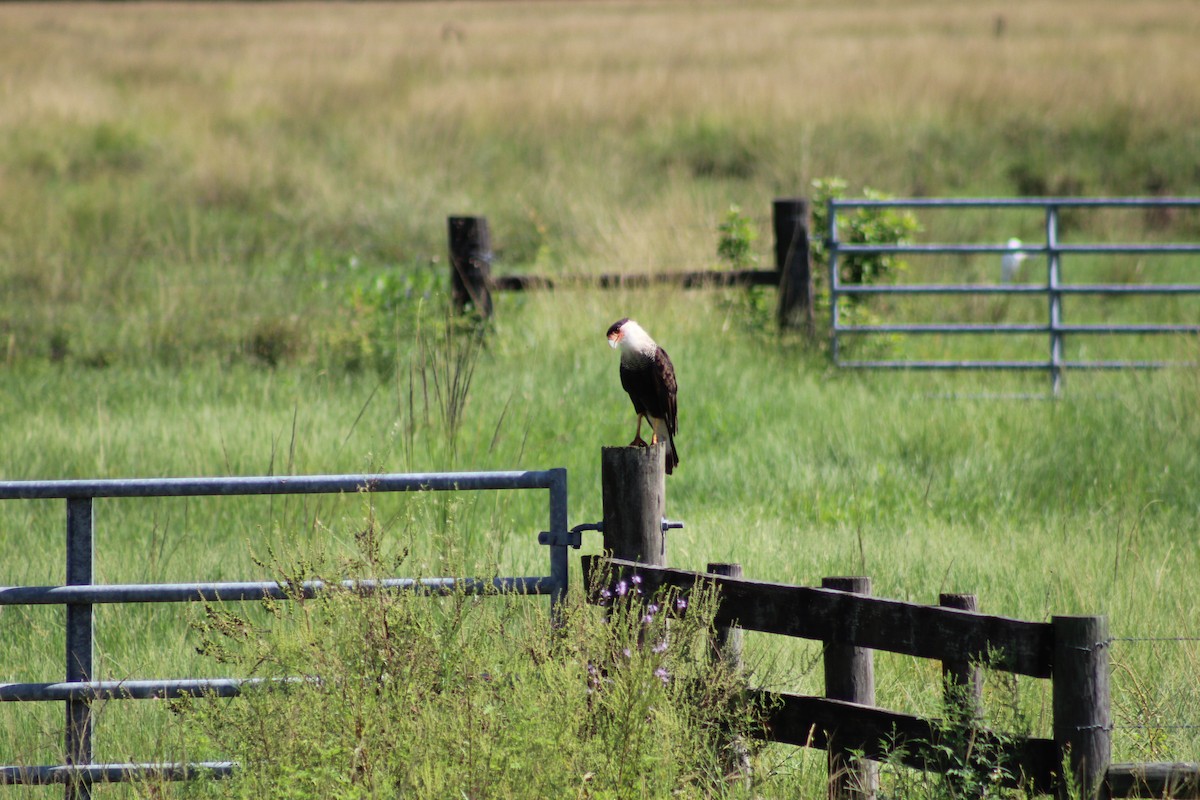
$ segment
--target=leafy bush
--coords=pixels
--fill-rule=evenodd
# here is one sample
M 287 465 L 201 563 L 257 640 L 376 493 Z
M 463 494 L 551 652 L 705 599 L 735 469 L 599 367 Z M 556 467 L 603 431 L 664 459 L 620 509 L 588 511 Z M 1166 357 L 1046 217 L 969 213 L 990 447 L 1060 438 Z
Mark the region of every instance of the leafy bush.
M 742 212 L 740 206 L 732 203 L 717 228 L 718 240 L 716 250 L 718 258 L 730 270 L 752 269 L 759 261 L 752 248 L 758 236 L 752 220 Z M 760 335 L 774 332 L 774 313 L 778 295 L 775 286 L 751 286 L 738 291 L 722 292 L 718 301 L 726 308 L 728 316 L 738 319 L 744 327 Z
M 839 217 L 838 240 L 845 244 L 886 245 L 910 243 L 913 236 L 920 231 L 920 225 L 914 214 L 889 208 L 868 208 L 856 208 L 853 213 Z M 823 295 L 828 305 L 828 290 L 827 279 L 829 263 L 828 243 L 831 235 L 828 201 L 844 197 L 847 183 L 837 177 L 813 180 L 813 225 L 811 245 L 818 296 Z M 906 269 L 906 263 L 894 254 L 844 255 L 839 261 L 839 279 L 845 283 L 862 284 L 881 283 Z M 890 195 L 864 187 L 864 200 L 888 200 Z M 859 303 L 860 296 L 849 296 L 846 302 Z
M 885 245 L 910 243 L 913 236 L 920 231 L 920 225 L 914 214 L 889 208 L 864 207 L 838 217 L 838 241 L 845 244 Z M 813 269 L 814 305 L 818 316 L 828 315 L 830 311 L 829 262 L 828 244 L 832 234 L 829 216 L 828 200 L 844 197 L 847 182 L 837 177 L 813 180 L 811 248 Z M 839 258 L 839 283 L 870 285 L 884 283 L 907 269 L 907 264 L 893 253 L 847 255 Z M 879 321 L 870 308 L 870 297 L 865 295 L 847 295 L 839 301 L 839 317 L 847 324 L 869 324 Z M 897 341 L 898 337 L 885 338 L 873 336 L 867 342 L 855 341 L 854 346 L 886 349 Z M 864 187 L 863 194 L 865 199 L 877 200 L 888 199 L 889 195 Z
M 428 320 L 446 318 L 450 309 L 444 275 L 433 262 L 364 269 L 357 258 L 351 258 L 346 266 L 355 276 L 344 296 L 343 305 L 345 325 L 333 333 L 335 357 L 341 366 L 353 372 L 369 367 L 384 377 L 393 374 L 399 353 L 409 351 L 408 343 Z
M 757 235 L 750 219 L 743 214 L 739 206 L 731 205 L 718 228 L 719 238 L 717 248 L 717 256 L 732 269 L 746 269 L 757 261 L 752 251 L 752 247 Z
M 830 298 L 828 277 L 830 228 L 828 201 L 845 195 L 847 182 L 838 178 L 825 178 L 812 181 L 812 228 L 810 234 L 815 316 L 829 318 Z M 907 244 L 921 227 L 914 214 L 883 208 L 859 208 L 838 218 L 838 240 L 847 244 Z M 731 205 L 718 227 L 717 255 L 730 269 L 746 269 L 756 262 L 751 246 L 757 237 L 753 225 L 737 205 Z M 852 284 L 876 284 L 886 282 L 905 270 L 908 265 L 894 254 L 843 255 L 839 260 L 839 281 Z M 760 333 L 773 330 L 778 297 L 774 288 L 752 286 L 737 295 L 732 294 L 722 300 L 731 313 L 746 321 L 747 327 Z M 848 295 L 840 300 L 839 313 L 842 321 L 851 324 L 869 324 L 877 320 L 865 295 Z M 866 199 L 887 199 L 889 195 L 867 188 L 862 191 Z M 897 338 L 872 337 L 872 346 L 886 346 Z M 856 347 L 864 347 L 863 342 L 855 342 Z

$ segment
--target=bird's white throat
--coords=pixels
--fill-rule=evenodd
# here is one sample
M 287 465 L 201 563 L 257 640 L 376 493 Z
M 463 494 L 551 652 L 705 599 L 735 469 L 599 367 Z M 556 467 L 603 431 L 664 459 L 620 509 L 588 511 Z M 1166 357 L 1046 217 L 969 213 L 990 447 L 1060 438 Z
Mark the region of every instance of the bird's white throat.
M 623 358 L 653 358 L 657 345 L 647 332 L 635 322 L 631 320 L 621 327 L 621 336 L 616 345 L 621 348 Z

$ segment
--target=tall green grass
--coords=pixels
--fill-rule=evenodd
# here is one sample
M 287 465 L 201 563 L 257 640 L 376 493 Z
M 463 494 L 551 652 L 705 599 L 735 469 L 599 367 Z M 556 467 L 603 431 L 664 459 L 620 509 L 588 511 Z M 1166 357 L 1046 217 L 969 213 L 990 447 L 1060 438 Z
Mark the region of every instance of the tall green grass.
M 248 693 L 230 703 L 188 702 L 179 710 L 193 727 L 181 738 L 196 752 L 236 757 L 246 768 L 214 792 L 223 796 L 364 797 L 726 796 L 723 760 L 731 738 L 760 724 L 738 678 L 712 657 L 709 644 L 713 597 L 697 595 L 684 602 L 672 596 L 632 598 L 641 591 L 631 585 L 603 614 L 582 604 L 578 590 L 560 609 L 558 628 L 530 599 L 513 596 L 470 597 L 456 592 L 434 600 L 409 594 L 361 597 L 355 592 L 334 592 L 315 598 L 266 605 L 268 627 L 254 628 L 256 616 L 214 609 L 202 626 L 206 648 L 221 660 L 274 682 L 307 675 L 308 679 Z M 394 572 L 398 563 L 371 553 L 373 531 L 362 535 L 359 570 Z M 732 782 L 728 796 L 746 796 L 746 787 Z M 215 787 L 196 787 L 184 794 L 208 796 Z
M 115 367 L 102 371 L 115 385 L 98 384 L 96 408 L 75 416 L 60 400 L 77 376 L 61 368 L 17 369 L 46 401 L 41 415 L 7 416 L 5 471 L 14 477 L 61 474 L 131 475 L 352 470 L 569 468 L 572 524 L 600 518 L 599 448 L 626 438 L 633 421 L 600 333 L 618 312 L 640 317 L 672 353 L 682 382 L 680 434 L 685 461 L 668 485 L 668 514 L 687 523 L 669 536 L 671 564 L 700 570 L 707 561 L 738 561 L 755 578 L 813 584 L 826 574 L 871 574 L 877 595 L 931 603 L 944 591 L 976 591 L 985 611 L 1036 620 L 1069 613 L 1107 613 L 1114 633 L 1114 699 L 1123 725 L 1115 734 L 1117 758 L 1188 758 L 1197 745 L 1186 729 L 1152 727 L 1189 723 L 1197 712 L 1194 645 L 1184 642 L 1132 642 L 1129 638 L 1192 636 L 1196 609 L 1187 585 L 1194 571 L 1198 429 L 1189 411 L 1197 386 L 1193 370 L 1138 376 L 1096 376 L 1056 401 L 1010 399 L 1006 378 L 839 374 L 799 347 L 782 346 L 741 318 L 722 319 L 724 296 L 665 292 L 646 296 L 581 295 L 501 301 L 497 329 L 479 354 L 454 455 L 437 408 L 409 416 L 407 368 L 382 383 L 373 375 L 331 377 L 300 368 L 148 373 Z M 104 582 L 267 578 L 253 555 L 351 551 L 364 516 L 363 498 L 277 500 L 106 501 L 97 507 L 99 576 Z M 412 550 L 414 571 L 426 574 L 451 548 L 468 572 L 537 575 L 546 563 L 535 536 L 546 524 L 545 500 L 540 496 L 374 497 L 391 548 Z M 186 625 L 197 609 L 101 611 L 101 669 L 106 678 L 225 674 L 221 666 L 197 655 Z M 9 546 L 22 558 L 5 561 L 5 583 L 61 581 L 62 504 L 7 503 L 1 508 Z M 9 609 L 0 617 L 10 646 L 4 661 L 13 680 L 50 679 L 62 669 L 58 611 Z M 173 722 L 143 703 L 108 704 L 99 752 L 122 758 L 149 751 Z M 880 657 L 879 703 L 933 714 L 939 698 L 937 666 L 912 659 Z M 775 687 L 820 692 L 815 646 L 752 636 L 747 651 Z M 25 708 L 11 712 L 10 757 L 54 759 L 57 709 L 30 728 Z M 1048 733 L 1047 688 L 1032 680 L 1021 691 L 1034 732 Z M 179 398 L 202 412 L 190 423 Z

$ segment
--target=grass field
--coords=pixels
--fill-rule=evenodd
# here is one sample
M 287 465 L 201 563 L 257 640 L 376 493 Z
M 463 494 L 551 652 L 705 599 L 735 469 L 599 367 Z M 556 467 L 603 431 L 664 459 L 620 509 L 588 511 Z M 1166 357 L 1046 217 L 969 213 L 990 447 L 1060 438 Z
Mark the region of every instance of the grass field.
M 670 537 L 672 565 L 738 560 L 749 577 L 812 584 L 825 575 L 870 574 L 878 595 L 933 603 L 939 591 L 976 591 L 984 611 L 1037 620 L 1071 612 L 1108 614 L 1113 635 L 1116 760 L 1200 759 L 1196 592 L 1200 451 L 1196 369 L 1133 375 L 1071 375 L 1060 401 L 1004 399 L 1044 389 L 1045 376 L 860 374 L 831 371 L 822 355 L 774 333 L 759 296 L 659 290 L 501 297 L 452 435 L 445 392 L 467 340 L 442 335 L 447 215 L 487 215 L 502 270 L 561 273 L 715 267 L 718 222 L 737 203 L 760 227 L 755 253 L 769 264 L 769 199 L 807 193 L 811 180 L 833 175 L 897 195 L 1200 195 L 1200 95 L 1195 92 L 1200 9 L 1189 2 L 905 2 L 901 4 L 528 3 L 3 5 L 0 14 L 0 479 L 569 468 L 572 525 L 600 518 L 599 448 L 629 440 L 633 420 L 601 333 L 617 317 L 634 316 L 669 350 L 680 374 L 680 470 L 668 482 L 668 514 L 687 523 Z M 267 578 L 253 559 L 348 558 L 365 516 L 373 515 L 418 572 L 441 564 L 529 575 L 542 567 L 534 535 L 546 525 L 542 496 L 485 495 L 450 498 L 261 500 L 113 501 L 97 504 L 97 575 L 105 582 Z M 195 653 L 194 609 L 101 610 L 99 660 L 104 678 L 223 674 L 223 666 Z M 0 503 L 0 585 L 61 582 L 62 503 Z M 0 610 L 0 681 L 54 680 L 61 675 L 61 610 Z M 155 704 L 109 705 L 100 723 L 99 758 L 118 761 L 155 757 L 174 718 Z M 0 710 L 0 763 L 50 763 L 58 758 L 61 707 L 9 703 Z M 937 704 L 936 664 L 881 658 L 879 703 L 927 712 Z M 748 652 L 780 686 L 814 692 L 813 649 L 749 637 Z M 1076 219 L 1079 235 L 1196 240 L 1197 222 L 1183 214 L 1152 230 L 1139 219 Z M 984 240 L 1037 239 L 1036 222 L 982 218 L 959 224 Z M 784 762 L 808 795 L 821 796 L 819 753 Z M 1047 725 L 1048 693 L 1031 682 L 1019 702 L 1035 729 Z M 1026 315 L 1034 310 L 946 305 L 946 313 Z M 1194 307 L 1156 309 L 1167 321 L 1195 320 Z M 1139 275 L 1139 263 L 1110 265 L 1113 279 Z

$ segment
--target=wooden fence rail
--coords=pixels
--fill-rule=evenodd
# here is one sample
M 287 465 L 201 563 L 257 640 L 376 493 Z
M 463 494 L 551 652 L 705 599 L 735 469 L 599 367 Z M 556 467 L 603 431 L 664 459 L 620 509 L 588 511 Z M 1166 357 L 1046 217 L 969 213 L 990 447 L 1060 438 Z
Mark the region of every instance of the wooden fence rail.
M 810 336 L 815 335 L 813 303 L 813 285 L 809 239 L 810 221 L 809 204 L 806 199 L 782 198 L 773 201 L 773 220 L 775 268 L 768 270 L 742 269 L 556 276 L 534 275 L 491 275 L 493 252 L 487 218 L 482 216 L 457 216 L 448 218 L 450 282 L 454 307 L 460 314 L 469 307 L 485 319 L 495 312 L 491 293 L 501 291 L 527 291 L 590 287 L 605 289 L 673 285 L 687 289 L 766 285 L 778 287 L 777 321 L 781 327 L 801 330 Z
M 638 574 L 647 595 L 665 586 L 687 593 L 700 583 L 715 584 L 720 597 L 715 624 L 822 641 L 829 648 L 866 648 L 938 660 L 962 674 L 962 665 L 985 663 L 989 668 L 1053 681 L 1053 738 L 998 735 L 992 745 L 1012 767 L 1008 783 L 1022 783 L 1038 792 L 1064 795 L 1073 781 L 1083 797 L 1200 798 L 1200 766 L 1193 764 L 1110 764 L 1111 720 L 1107 623 L 1104 617 L 1057 616 L 1046 624 L 983 614 L 959 608 L 932 606 L 873 597 L 832 588 L 803 587 L 693 572 L 598 556 L 584 556 L 585 585 L 591 586 L 595 571 L 607 569 L 614 582 Z M 857 751 L 868 759 L 888 757 L 923 770 L 944 772 L 950 769 L 938 721 L 851 701 L 755 690 L 769 712 L 766 738 L 787 744 L 825 748 L 835 739 L 838 751 Z M 871 796 L 860 774 L 858 790 L 830 790 L 836 796 Z M 1070 767 L 1072 781 L 1065 780 L 1064 765 Z

